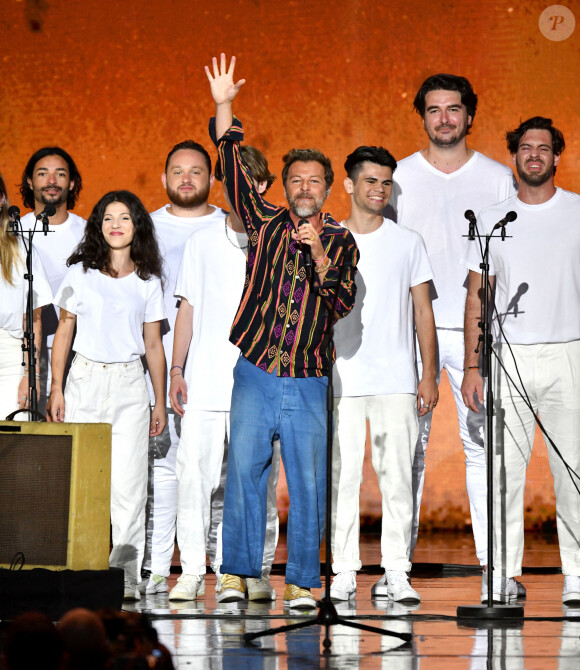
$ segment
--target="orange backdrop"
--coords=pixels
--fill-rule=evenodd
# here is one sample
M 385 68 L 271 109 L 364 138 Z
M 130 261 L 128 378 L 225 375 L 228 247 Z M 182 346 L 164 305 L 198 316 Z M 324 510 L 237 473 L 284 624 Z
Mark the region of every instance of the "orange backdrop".
M 480 98 L 470 144 L 498 161 L 509 161 L 502 136 L 520 120 L 536 114 L 550 116 L 563 131 L 568 145 L 558 172 L 558 185 L 580 191 L 578 112 L 580 108 L 580 27 L 564 40 L 556 41 L 580 7 L 578 1 L 563 3 L 571 11 L 564 20 L 553 18 L 544 36 L 538 23 L 549 1 L 453 0 L 440 4 L 420 0 L 304 2 L 174 0 L 170 2 L 130 0 L 3 0 L 0 16 L 0 164 L 12 201 L 20 205 L 16 190 L 23 167 L 33 150 L 54 143 L 67 149 L 78 163 L 85 185 L 77 211 L 86 217 L 101 194 L 116 187 L 134 190 L 152 211 L 167 200 L 159 179 L 168 150 L 177 142 L 190 137 L 209 145 L 206 124 L 213 109 L 203 66 L 222 51 L 238 56 L 238 75 L 248 79 L 235 108 L 245 124 L 247 141 L 266 151 L 274 171 L 280 173 L 280 158 L 291 146 L 317 146 L 331 156 L 338 177 L 327 207 L 339 220 L 349 212 L 342 186 L 344 156 L 361 144 L 383 144 L 399 159 L 425 145 L 421 121 L 412 110 L 412 100 L 420 83 L 432 73 L 444 71 L 468 76 Z M 463 460 L 450 395 L 445 381 L 430 443 L 423 520 L 431 526 L 462 527 L 468 519 Z M 543 447 L 535 455 L 528 478 L 527 523 L 536 525 L 554 517 L 551 481 Z M 369 470 L 362 509 L 365 519 L 380 516 L 378 492 Z M 278 181 L 271 190 L 271 200 L 281 202 L 284 194 Z M 211 196 L 214 204 L 224 203 L 217 187 Z M 557 8 L 547 18 L 565 15 Z

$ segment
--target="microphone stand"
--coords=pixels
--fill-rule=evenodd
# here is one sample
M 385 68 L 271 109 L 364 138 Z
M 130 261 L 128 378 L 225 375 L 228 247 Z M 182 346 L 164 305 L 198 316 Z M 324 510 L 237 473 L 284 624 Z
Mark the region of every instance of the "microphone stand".
M 493 495 L 494 491 L 493 480 L 493 402 L 492 359 L 492 340 L 489 306 L 492 298 L 489 280 L 489 248 L 490 240 L 499 236 L 492 233 L 497 227 L 501 228 L 500 238 L 505 241 L 505 223 L 495 225 L 489 235 L 485 235 L 485 244 L 482 263 L 479 264 L 482 271 L 483 293 L 483 320 L 477 324 L 482 331 L 478 341 L 482 344 L 482 377 L 487 378 L 486 399 L 486 427 L 485 442 L 487 469 L 487 528 L 488 534 L 487 587 L 487 604 L 457 606 L 457 616 L 461 619 L 496 620 L 524 618 L 524 609 L 522 605 L 499 604 L 493 602 L 493 566 L 494 544 Z
M 21 413 L 30 413 L 32 421 L 46 421 L 46 417 L 38 410 L 38 397 L 36 385 L 36 368 L 37 370 L 35 336 L 33 328 L 33 314 L 34 310 L 33 299 L 33 282 L 32 251 L 32 240 L 36 229 L 26 231 L 28 238 L 28 244 L 24 243 L 26 251 L 26 273 L 24 276 L 28 283 L 28 288 L 26 312 L 26 329 L 24 333 L 24 340 L 22 346 L 22 351 L 28 355 L 28 372 L 29 390 L 28 394 L 29 404 L 29 408 L 16 410 L 6 417 L 6 421 L 13 421 L 16 416 Z M 21 225 L 18 229 L 18 222 L 13 220 L 12 229 L 13 234 L 17 236 L 20 235 L 24 241 L 25 234 Z
M 250 642 L 260 637 L 273 635 L 315 625 L 325 626 L 325 636 L 323 642 L 324 654 L 329 655 L 332 642 L 329 635 L 331 625 L 339 625 L 397 638 L 408 644 L 412 639 L 412 635 L 408 633 L 401 633 L 370 626 L 354 621 L 340 617 L 330 597 L 331 577 L 332 474 L 333 421 L 334 407 L 332 354 L 334 350 L 333 333 L 333 318 L 338 298 L 338 293 L 344 273 L 344 257 L 339 272 L 335 293 L 331 304 L 324 296 L 322 300 L 328 314 L 327 322 L 322 341 L 322 349 L 326 342 L 327 356 L 329 361 L 328 382 L 326 398 L 327 410 L 326 449 L 326 513 L 325 536 L 325 559 L 324 563 L 325 583 L 324 597 L 318 602 L 318 613 L 316 617 L 292 624 L 251 633 L 244 633 L 244 641 Z M 315 291 L 310 277 L 311 291 Z

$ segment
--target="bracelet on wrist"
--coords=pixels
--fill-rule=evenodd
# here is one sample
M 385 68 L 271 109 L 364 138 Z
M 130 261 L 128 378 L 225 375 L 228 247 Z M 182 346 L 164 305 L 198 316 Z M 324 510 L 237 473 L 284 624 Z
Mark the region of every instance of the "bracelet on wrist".
M 468 366 L 463 368 L 463 371 L 466 372 L 470 370 L 479 370 L 479 366 Z
M 170 372 L 174 369 L 178 368 L 179 370 L 183 371 L 183 367 L 178 365 L 175 365 L 171 367 L 169 371 Z
M 317 259 L 313 259 L 316 265 L 317 264 L 321 264 L 328 260 L 328 257 L 325 253 L 325 255 L 322 259 L 318 260 Z
M 170 379 L 174 379 L 173 378 L 178 376 L 182 376 L 184 375 L 180 372 L 178 372 L 172 375 L 170 375 Z

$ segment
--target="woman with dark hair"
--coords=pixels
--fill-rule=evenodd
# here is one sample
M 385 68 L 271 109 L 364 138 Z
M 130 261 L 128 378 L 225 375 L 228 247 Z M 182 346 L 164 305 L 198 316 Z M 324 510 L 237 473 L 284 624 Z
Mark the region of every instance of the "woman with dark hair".
M 29 403 L 29 384 L 27 363 L 23 368 L 23 357 L 22 346 L 25 327 L 28 284 L 24 276 L 26 272 L 26 249 L 24 243 L 9 230 L 8 200 L 4 181 L 0 174 L 0 420 L 4 420 L 6 416 L 19 409 L 27 408 Z M 41 314 L 42 306 L 52 303 L 52 293 L 39 257 L 34 252 L 33 257 L 34 294 L 33 299 L 33 330 L 37 349 L 35 353 L 38 360 L 41 338 Z
M 123 568 L 125 573 L 125 599 L 138 600 L 140 596 L 136 588 L 145 546 L 145 509 L 147 489 L 148 437 L 160 435 L 166 423 L 164 381 L 165 360 L 160 332 L 160 323 L 165 317 L 161 280 L 161 260 L 151 218 L 138 198 L 128 191 L 109 192 L 97 203 L 88 219 L 84 237 L 67 262 L 69 268 L 54 300 L 60 308 L 60 319 L 53 346 L 52 361 L 52 384 L 48 410 L 51 421 L 104 422 L 112 424 L 111 515 L 113 547 L 109 562 L 111 566 Z M 142 354 L 146 359 L 156 397 L 152 412 L 141 359 Z M 73 346 L 75 354 L 63 395 L 63 378 L 66 361 L 71 347 L 75 325 L 77 330 Z

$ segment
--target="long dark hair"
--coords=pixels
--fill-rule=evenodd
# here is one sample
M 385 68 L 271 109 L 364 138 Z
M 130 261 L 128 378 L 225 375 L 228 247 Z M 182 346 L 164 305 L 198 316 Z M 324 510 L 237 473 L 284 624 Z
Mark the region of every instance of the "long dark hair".
M 82 189 L 82 178 L 74 161 L 70 155 L 63 149 L 59 147 L 45 147 L 36 151 L 29 160 L 23 172 L 20 190 L 24 206 L 30 209 L 35 209 L 35 203 L 33 191 L 28 183 L 28 179 L 32 180 L 34 168 L 39 161 L 48 156 L 58 156 L 64 159 L 68 166 L 69 172 L 69 178 L 74 184 L 73 189 L 70 190 L 67 197 L 67 209 L 72 211 Z
M 110 248 L 106 242 L 102 232 L 102 226 L 106 208 L 110 203 L 117 202 L 125 204 L 129 210 L 134 227 L 134 235 L 131 243 L 130 256 L 135 265 L 135 271 L 140 279 L 147 280 L 152 276 L 162 277 L 162 261 L 156 237 L 152 220 L 139 198 L 131 192 L 124 190 L 107 192 L 96 204 L 87 222 L 83 239 L 67 261 L 67 267 L 80 262 L 85 270 L 90 268 L 99 270 L 114 277 L 117 273 L 110 267 Z

